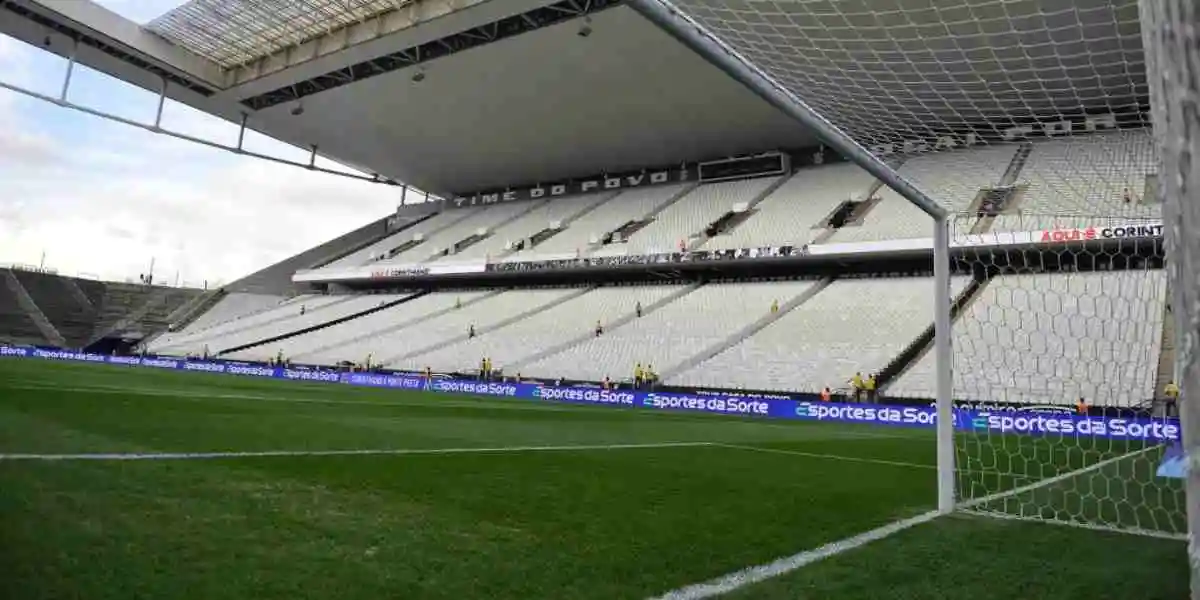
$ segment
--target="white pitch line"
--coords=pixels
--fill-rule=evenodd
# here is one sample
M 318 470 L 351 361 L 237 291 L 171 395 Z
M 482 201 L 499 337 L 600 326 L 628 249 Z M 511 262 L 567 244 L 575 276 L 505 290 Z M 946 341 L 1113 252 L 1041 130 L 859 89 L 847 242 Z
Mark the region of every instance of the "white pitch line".
M 712 446 L 725 448 L 767 453 L 831 460 L 872 464 L 887 466 L 936 470 L 937 466 L 933 465 L 907 462 L 829 454 L 817 453 L 761 447 L 721 443 L 713 443 Z
M 783 575 L 819 561 L 863 546 L 920 524 L 928 522 L 940 515 L 937 511 L 931 511 L 920 515 L 891 523 L 887 525 L 807 551 L 779 559 L 767 564 L 748 568 L 702 583 L 691 585 L 671 591 L 659 596 L 654 600 L 699 600 L 729 593 L 744 587 Z
M 150 453 L 107 453 L 43 454 L 21 453 L 0 454 L 0 461 L 126 461 L 149 460 L 193 460 L 239 458 L 284 457 L 369 456 L 438 455 L 589 451 L 702 447 L 712 446 L 711 442 L 665 442 L 660 443 L 593 445 L 526 446 L 478 448 L 381 449 L 335 450 L 226 451 L 206 452 Z

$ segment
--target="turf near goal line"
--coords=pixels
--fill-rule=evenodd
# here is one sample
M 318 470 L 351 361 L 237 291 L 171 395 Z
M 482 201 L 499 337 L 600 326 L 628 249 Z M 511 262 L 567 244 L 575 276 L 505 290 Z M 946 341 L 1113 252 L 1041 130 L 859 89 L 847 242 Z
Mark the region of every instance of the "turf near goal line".
M 800 555 L 936 508 L 935 440 L 929 431 L 547 404 L 54 362 L 0 360 L 0 598 L 46 598 L 390 598 L 603 599 L 695 596 L 696 585 Z M 940 518 L 764 581 L 726 589 L 730 598 L 997 598 L 1180 598 L 1187 592 L 1184 542 L 964 514 Z M 1000 460 L 1038 459 L 1046 479 L 1105 460 L 1105 470 L 1121 470 L 1123 453 L 1158 451 L 1135 448 L 1071 451 L 1046 442 L 992 454 Z M 1106 520 L 1172 518 L 1149 498 L 1087 505 L 1087 479 L 1069 478 L 1029 492 L 1078 496 L 1077 512 L 1106 511 Z M 991 500 L 990 513 L 1022 511 L 1020 494 Z M 988 490 L 1011 490 L 1032 482 L 1028 478 L 982 481 Z M 992 467 L 982 472 L 1029 472 Z M 1129 514 L 1126 504 L 1151 514 Z

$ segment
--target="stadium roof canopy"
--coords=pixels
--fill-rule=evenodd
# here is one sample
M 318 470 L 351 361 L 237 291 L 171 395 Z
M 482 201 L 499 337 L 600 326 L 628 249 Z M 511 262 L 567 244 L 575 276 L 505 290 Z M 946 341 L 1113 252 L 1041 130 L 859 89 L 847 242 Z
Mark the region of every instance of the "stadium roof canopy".
M 236 67 L 391 11 L 399 9 L 412 0 L 192 0 L 150 22 L 148 28 L 188 50 L 225 68 Z
M 246 115 L 249 127 L 371 173 L 378 173 L 442 195 L 815 144 L 814 135 L 617 0 L 193 0 L 141 27 L 87 0 L 0 0 L 0 31 L 158 93 L 165 83 L 168 97 L 237 123 Z M 768 68 L 814 68 L 812 78 L 792 78 L 786 83 L 820 89 L 828 106 L 837 106 L 840 93 L 856 106 L 876 106 L 860 123 L 902 115 L 904 124 L 986 118 L 1015 106 L 1060 113 L 1086 89 L 1087 110 L 1139 103 L 1146 92 L 1136 0 L 1076 0 L 1063 10 L 1061 0 L 800 0 L 784 3 L 739 0 L 741 25 L 726 34 L 741 41 L 743 51 Z M 705 19 L 722 16 L 707 0 L 685 1 Z M 888 31 L 904 34 L 889 42 Z

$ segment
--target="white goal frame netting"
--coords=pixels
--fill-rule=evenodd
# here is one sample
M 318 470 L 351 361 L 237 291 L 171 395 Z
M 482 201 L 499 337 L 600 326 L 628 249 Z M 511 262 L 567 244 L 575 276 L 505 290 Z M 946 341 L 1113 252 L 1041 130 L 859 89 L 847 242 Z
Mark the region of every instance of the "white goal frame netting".
M 1179 0 L 1084 0 L 1066 5 L 1046 0 L 787 0 L 631 0 L 632 7 L 772 104 L 812 129 L 830 146 L 885 184 L 874 196 L 858 198 L 865 208 L 861 224 L 836 233 L 832 241 L 867 242 L 933 237 L 938 335 L 925 372 L 901 373 L 890 391 L 936 398 L 941 416 L 949 416 L 953 400 L 1044 405 L 1094 414 L 1167 419 L 1162 382 L 1179 380 L 1185 432 L 1200 431 L 1186 399 L 1200 374 L 1191 339 L 1200 315 L 1165 312 L 1169 301 L 1194 308 L 1199 240 L 1182 235 L 1200 215 L 1194 203 L 1185 207 L 1186 185 L 1196 177 L 1196 131 L 1194 3 Z M 944 418 L 939 424 L 939 507 L 1171 537 L 1185 535 L 1183 483 L 1154 473 L 1168 445 L 1088 440 L 1070 435 L 1018 438 L 988 433 L 952 433 Z M 973 299 L 950 298 L 950 273 L 980 278 L 985 291 Z M 1032 359 L 1006 366 L 1001 341 L 1016 341 Z M 1174 363 L 1166 353 L 1170 324 L 1182 332 Z M 978 245 L 989 237 L 998 249 L 955 254 L 949 247 Z M 1170 252 L 1165 273 L 1160 239 L 1164 230 Z M 1057 255 L 1049 267 L 1029 257 Z M 1190 85 L 1189 96 L 1173 96 L 1179 84 Z M 1106 326 L 1119 317 L 1126 326 Z

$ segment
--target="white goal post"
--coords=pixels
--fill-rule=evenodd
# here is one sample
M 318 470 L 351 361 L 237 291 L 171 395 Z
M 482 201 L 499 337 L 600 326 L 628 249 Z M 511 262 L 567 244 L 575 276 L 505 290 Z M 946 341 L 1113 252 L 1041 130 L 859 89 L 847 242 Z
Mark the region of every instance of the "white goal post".
M 889 375 L 883 394 L 935 400 L 938 408 L 938 508 L 1175 538 L 1185 535 L 1183 482 L 1159 472 L 1180 428 L 1163 394 L 1179 379 L 1185 431 L 1200 431 L 1199 411 L 1187 411 L 1187 389 L 1196 389 L 1200 366 L 1190 346 L 1200 315 L 1167 312 L 1172 294 L 1176 305 L 1194 307 L 1199 262 L 1178 247 L 1186 241 L 1200 251 L 1199 240 L 1182 236 L 1200 216 L 1195 203 L 1184 210 L 1178 163 L 1199 160 L 1195 139 L 1176 139 L 1196 131 L 1196 43 L 1192 0 L 1083 0 L 1065 8 L 1058 2 L 1019 0 L 961 0 L 927 3 L 884 0 L 630 0 L 632 8 L 817 135 L 822 141 L 885 185 L 865 204 L 861 223 L 835 231 L 831 242 L 872 242 L 933 236 L 936 307 L 934 349 Z M 952 422 L 982 411 L 1008 411 L 1038 421 L 1042 435 L 1017 435 Z M 1168 283 L 1161 240 L 1164 229 L 1172 251 Z M 1189 97 L 1162 92 L 1182 81 L 1192 86 Z M 1159 432 L 1138 438 L 1128 432 Z
M 1200 454 L 1200 408 L 1195 404 L 1200 388 L 1200 326 L 1200 237 L 1196 232 L 1200 231 L 1200 44 L 1200 8 L 1193 0 L 1142 0 L 1141 5 L 1153 119 L 1160 156 L 1160 182 L 1158 192 L 1163 204 L 1164 226 L 1175 330 L 1182 333 L 1176 347 L 1175 368 L 1181 393 L 1180 404 L 1185 456 L 1189 467 L 1194 467 Z M 1200 600 L 1200 550 L 1197 539 L 1200 534 L 1200 469 L 1188 468 L 1187 473 L 1187 509 L 1189 536 L 1188 552 L 1191 569 L 1191 598 Z

